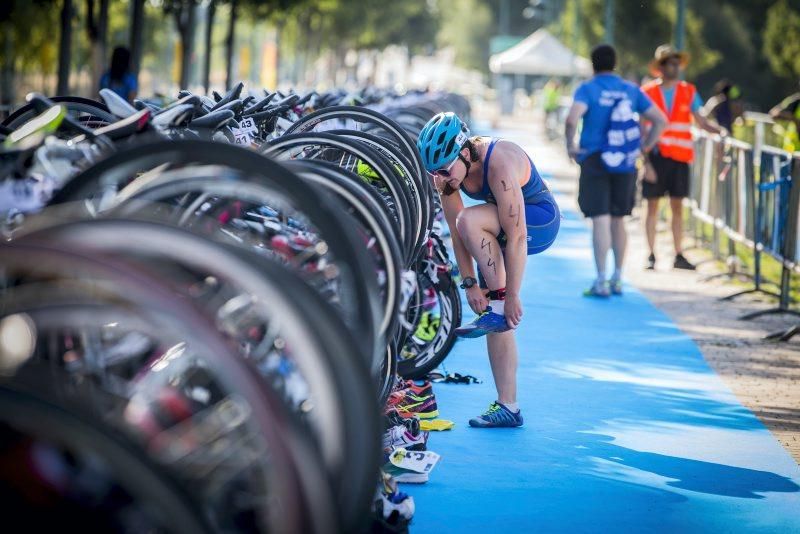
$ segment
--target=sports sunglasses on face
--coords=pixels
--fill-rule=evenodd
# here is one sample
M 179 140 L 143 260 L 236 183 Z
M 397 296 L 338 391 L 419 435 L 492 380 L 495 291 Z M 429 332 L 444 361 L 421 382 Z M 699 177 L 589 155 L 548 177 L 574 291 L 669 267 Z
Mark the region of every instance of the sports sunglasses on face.
M 457 158 L 453 160 L 453 162 L 445 168 L 435 170 L 431 173 L 433 174 L 444 177 L 449 177 L 451 176 L 450 172 L 452 168 L 459 159 L 458 156 Z

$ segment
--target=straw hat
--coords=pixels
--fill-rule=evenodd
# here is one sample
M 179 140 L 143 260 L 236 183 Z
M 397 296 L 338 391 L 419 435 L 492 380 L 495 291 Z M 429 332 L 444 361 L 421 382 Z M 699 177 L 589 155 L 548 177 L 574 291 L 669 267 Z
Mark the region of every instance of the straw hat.
M 669 44 L 665 44 L 658 47 L 655 52 L 654 57 L 650 64 L 650 71 L 655 75 L 659 75 L 661 71 L 660 67 L 663 62 L 671 58 L 675 57 L 680 60 L 680 67 L 683 69 L 689 64 L 689 55 L 687 52 L 678 50 Z

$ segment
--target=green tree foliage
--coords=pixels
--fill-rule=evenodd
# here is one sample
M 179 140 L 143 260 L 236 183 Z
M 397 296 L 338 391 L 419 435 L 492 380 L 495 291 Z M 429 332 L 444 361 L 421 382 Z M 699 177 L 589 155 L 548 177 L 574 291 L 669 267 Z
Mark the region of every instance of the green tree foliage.
M 54 0 L 14 0 L 7 3 L 3 6 L 5 11 L 2 31 L 5 37 L 11 37 L 11 50 L 15 71 L 24 73 L 37 72 L 51 73 L 55 71 L 58 55 L 58 46 L 57 31 L 59 27 L 60 3 Z M 4 64 L 7 60 L 5 47 L 0 47 L 0 59 Z
M 647 66 L 653 57 L 655 49 L 662 44 L 672 42 L 676 18 L 676 3 L 672 0 L 658 0 L 647 2 L 636 0 L 616 0 L 615 13 L 615 45 L 618 51 L 619 72 L 638 77 L 647 74 Z M 575 43 L 578 53 L 587 56 L 593 46 L 604 42 L 605 31 L 603 17 L 605 0 L 577 0 L 580 4 L 579 20 L 576 25 L 576 2 L 568 3 L 560 21 L 565 41 L 569 46 Z M 687 71 L 689 77 L 708 69 L 720 61 L 721 53 L 709 47 L 704 36 L 705 19 L 698 17 L 693 8 L 688 10 L 686 20 L 686 44 L 692 60 Z
M 492 11 L 486 3 L 480 0 L 438 0 L 438 9 L 441 22 L 439 31 L 437 35 L 437 45 L 454 47 L 456 54 L 456 63 L 463 67 L 488 72 L 489 48 L 490 39 L 496 32 L 495 21 Z
M 711 95 L 713 86 L 720 78 L 727 78 L 738 84 L 750 106 L 759 109 L 767 109 L 795 87 L 800 67 L 800 0 L 688 0 L 686 43 L 692 59 L 685 76 L 696 83 L 705 98 Z M 616 44 L 620 58 L 620 72 L 637 78 L 647 74 L 647 65 L 656 47 L 662 43 L 672 42 L 676 15 L 676 2 L 669 0 L 642 2 L 638 0 L 616 0 Z M 604 0 L 569 0 L 559 22 L 550 26 L 552 31 L 559 32 L 567 45 L 576 47 L 579 53 L 586 55 L 593 46 L 602 42 L 604 36 L 603 17 Z M 580 3 L 580 16 L 576 25 L 576 6 Z
M 424 0 L 408 0 L 401 2 L 386 2 L 382 0 L 368 0 L 359 3 L 364 15 L 359 17 L 356 25 L 360 28 L 355 36 L 355 45 L 359 48 L 383 48 L 392 44 L 404 44 L 414 49 L 433 43 L 438 27 L 438 22 L 433 15 L 429 3 Z M 351 14 L 357 12 L 355 7 Z
M 299 22 L 297 28 L 320 34 L 321 46 L 332 49 L 347 47 L 354 47 L 360 49 L 370 49 L 383 48 L 391 44 L 406 44 L 413 49 L 433 42 L 438 25 L 432 12 L 430 2 L 423 0 L 406 0 L 402 2 L 386 2 L 382 0 L 325 0 L 307 1 L 293 7 L 286 13 Z M 312 38 L 311 33 L 303 34 L 303 39 Z
M 773 71 L 778 75 L 793 78 L 800 78 L 800 11 L 795 4 L 793 8 L 787 0 L 780 0 L 768 9 L 763 35 L 764 41 L 764 52 L 768 59 Z

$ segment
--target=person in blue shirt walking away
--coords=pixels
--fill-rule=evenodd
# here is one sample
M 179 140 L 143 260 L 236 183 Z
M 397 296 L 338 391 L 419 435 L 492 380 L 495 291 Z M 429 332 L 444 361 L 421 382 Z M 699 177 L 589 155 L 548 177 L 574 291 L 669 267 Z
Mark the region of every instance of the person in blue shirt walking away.
M 454 252 L 469 305 L 479 317 L 455 331 L 461 337 L 475 338 L 486 335 L 488 353 L 498 396 L 485 413 L 470 420 L 470 427 L 521 427 L 523 420 L 517 401 L 517 385 L 516 381 L 518 354 L 514 331 L 522 322 L 523 310 L 520 294 L 527 256 L 543 252 L 554 242 L 560 226 L 560 212 L 554 198 L 525 151 L 515 143 L 486 137 L 471 137 L 467 125 L 453 113 L 439 113 L 427 123 L 420 133 L 417 144 L 426 170 L 432 175 L 436 188 L 440 192 L 444 215 L 451 232 Z M 479 203 L 466 208 L 459 191 Z M 478 265 L 477 279 L 473 261 Z
M 627 234 L 624 217 L 630 216 L 635 201 L 636 171 L 626 170 L 630 165 L 611 170 L 609 161 L 604 158 L 604 148 L 609 143 L 612 112 L 622 109 L 640 114 L 652 122 L 653 127 L 641 142 L 641 150 L 648 151 L 654 147 L 667 122 L 665 116 L 637 86 L 623 79 L 614 72 L 616 64 L 616 51 L 611 45 L 598 45 L 590 54 L 595 75 L 577 88 L 567 117 L 565 131 L 567 153 L 580 167 L 578 203 L 583 214 L 592 220 L 592 238 L 597 278 L 583 295 L 595 297 L 607 297 L 622 294 L 622 272 L 627 243 Z M 606 275 L 606 265 L 609 249 L 613 249 L 615 269 L 609 281 Z M 620 133 L 623 139 L 639 139 L 639 128 L 636 126 Z M 639 154 L 638 150 L 626 154 L 626 163 L 631 164 Z M 579 144 L 575 145 L 575 134 L 582 118 L 582 128 Z
M 130 71 L 130 62 L 131 58 L 129 50 L 127 48 L 119 46 L 114 48 L 112 55 L 111 65 L 109 70 L 103 74 L 100 80 L 100 89 L 108 88 L 129 102 L 132 102 L 136 96 L 138 88 L 136 77 Z

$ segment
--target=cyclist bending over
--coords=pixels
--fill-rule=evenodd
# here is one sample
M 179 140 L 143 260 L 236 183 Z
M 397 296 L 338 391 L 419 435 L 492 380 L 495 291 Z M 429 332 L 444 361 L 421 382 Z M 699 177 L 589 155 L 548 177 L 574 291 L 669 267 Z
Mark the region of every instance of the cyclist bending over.
M 516 376 L 518 355 L 514 331 L 522 321 L 523 313 L 520 293 L 527 255 L 541 253 L 553 243 L 560 227 L 560 212 L 552 195 L 525 151 L 513 142 L 485 137 L 470 137 L 469 128 L 453 113 L 439 113 L 427 123 L 419 134 L 418 145 L 426 170 L 431 173 L 442 200 L 445 217 L 451 232 L 455 255 L 470 308 L 479 316 L 472 322 L 458 329 L 458 335 L 471 338 L 487 335 L 487 348 L 498 396 L 485 413 L 468 421 L 472 427 L 509 427 L 522 425 L 523 421 L 517 402 Z M 465 207 L 458 190 L 480 203 Z M 478 263 L 479 273 L 476 281 L 473 260 Z

